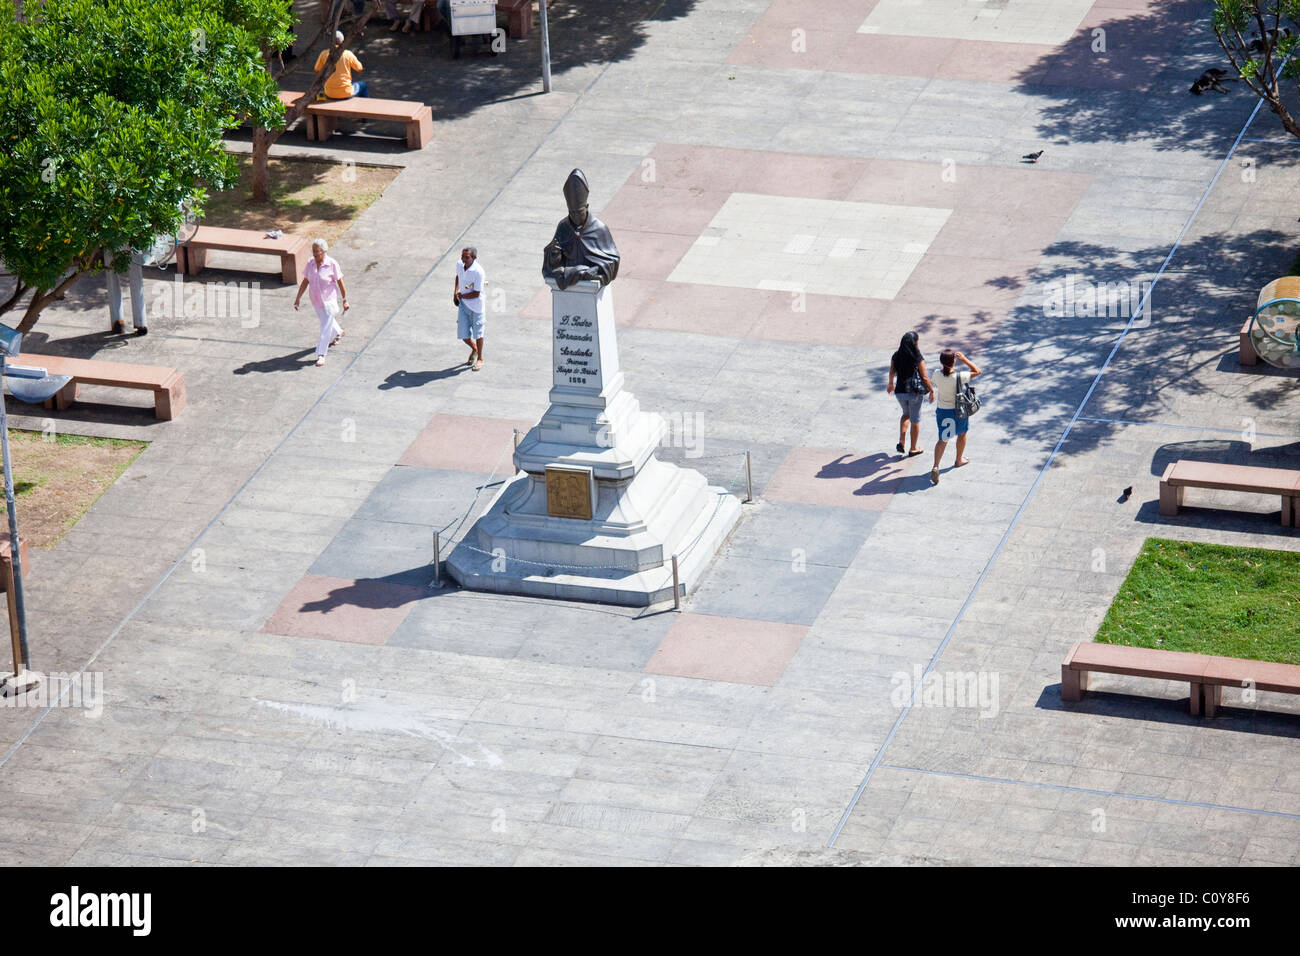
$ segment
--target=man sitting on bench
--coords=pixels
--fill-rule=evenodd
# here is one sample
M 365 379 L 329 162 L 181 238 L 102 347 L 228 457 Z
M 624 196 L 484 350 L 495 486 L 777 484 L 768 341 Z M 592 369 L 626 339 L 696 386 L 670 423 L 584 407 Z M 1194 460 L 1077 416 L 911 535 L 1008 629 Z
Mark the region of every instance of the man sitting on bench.
M 363 66 L 351 51 L 344 49 L 336 63 L 334 71 L 324 85 L 324 95 L 329 99 L 345 99 L 353 97 L 368 97 L 368 87 L 365 81 L 352 81 L 352 71 L 362 72 Z M 329 55 L 330 50 L 322 50 L 313 69 L 318 73 L 322 70 Z M 342 32 L 336 32 L 334 44 L 336 48 L 342 47 L 344 36 Z

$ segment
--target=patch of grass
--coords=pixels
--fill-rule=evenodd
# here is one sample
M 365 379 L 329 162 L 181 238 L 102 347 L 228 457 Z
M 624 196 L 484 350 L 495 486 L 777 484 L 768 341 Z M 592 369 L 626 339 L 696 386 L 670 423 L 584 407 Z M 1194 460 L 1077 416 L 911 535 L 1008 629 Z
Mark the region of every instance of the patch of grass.
M 254 203 L 251 199 L 251 156 L 238 156 L 240 180 L 232 189 L 210 195 L 201 221 L 204 225 L 267 231 L 277 227 L 290 234 L 324 238 L 332 243 L 343 235 L 357 217 L 379 198 L 398 173 L 399 169 L 307 160 L 273 159 L 269 161 L 271 200 L 267 203 Z
M 141 441 L 60 434 L 48 436 L 35 432 L 11 431 L 10 436 L 15 493 L 21 504 L 18 510 L 21 535 L 35 548 L 51 547 L 85 514 L 98 498 L 125 470 L 147 444 Z
M 1295 664 L 1300 663 L 1300 553 L 1148 538 L 1103 621 L 1096 638 L 1099 642 Z

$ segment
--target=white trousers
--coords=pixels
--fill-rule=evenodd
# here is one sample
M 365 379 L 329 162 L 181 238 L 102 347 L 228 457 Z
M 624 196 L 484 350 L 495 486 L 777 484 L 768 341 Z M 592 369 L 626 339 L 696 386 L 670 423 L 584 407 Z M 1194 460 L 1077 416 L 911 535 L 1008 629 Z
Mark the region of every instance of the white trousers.
M 133 326 L 137 328 L 143 328 L 147 325 L 144 299 L 143 280 L 143 254 L 130 249 L 130 261 L 128 276 Z M 122 321 L 122 294 L 120 278 L 112 268 L 114 257 L 112 252 L 105 252 L 104 257 L 107 275 L 107 295 L 111 323 Z M 119 256 L 128 250 L 119 250 Z
M 326 357 L 331 341 L 342 332 L 342 327 L 326 307 L 315 306 L 321 325 L 320 336 L 315 354 L 319 357 Z M 328 300 L 327 304 L 334 304 L 336 308 L 341 309 L 341 303 L 336 299 Z

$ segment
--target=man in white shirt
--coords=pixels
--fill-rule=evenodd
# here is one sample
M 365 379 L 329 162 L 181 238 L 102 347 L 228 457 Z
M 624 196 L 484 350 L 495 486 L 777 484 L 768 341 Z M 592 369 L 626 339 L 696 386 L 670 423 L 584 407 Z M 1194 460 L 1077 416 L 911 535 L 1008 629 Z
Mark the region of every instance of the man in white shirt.
M 458 307 L 458 335 L 471 350 L 467 363 L 476 371 L 483 367 L 484 324 L 484 305 L 482 295 L 485 278 L 484 270 L 477 261 L 477 250 L 473 246 L 462 249 L 461 261 L 458 265 L 453 301 Z

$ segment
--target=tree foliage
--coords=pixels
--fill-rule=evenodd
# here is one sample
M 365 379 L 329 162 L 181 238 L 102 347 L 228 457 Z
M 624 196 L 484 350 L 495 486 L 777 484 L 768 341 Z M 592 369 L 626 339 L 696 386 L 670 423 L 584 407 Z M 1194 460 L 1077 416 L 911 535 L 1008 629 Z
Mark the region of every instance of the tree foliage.
M 280 0 L 47 0 L 20 13 L 13 0 L 0 0 L 0 258 L 20 282 L 10 300 L 0 303 L 0 315 L 14 308 L 32 292 L 20 329 L 30 329 L 45 306 L 61 296 L 81 272 L 100 267 L 104 250 L 148 247 L 156 237 L 178 227 L 181 201 L 190 200 L 201 210 L 204 184 L 218 190 L 233 183 L 237 167 L 222 145 L 222 133 L 245 117 L 258 124 L 276 124 L 284 114 L 265 66 L 260 40 L 287 34 L 290 21 Z M 274 7 L 279 21 L 260 22 Z
M 1300 0 L 1215 0 L 1212 23 L 1216 38 L 1242 82 L 1267 104 L 1290 134 L 1300 137 L 1300 125 L 1283 102 L 1287 89 L 1294 90 L 1300 79 L 1300 57 L 1295 56 L 1300 30 Z

